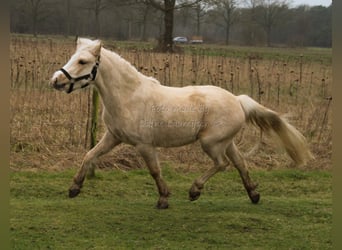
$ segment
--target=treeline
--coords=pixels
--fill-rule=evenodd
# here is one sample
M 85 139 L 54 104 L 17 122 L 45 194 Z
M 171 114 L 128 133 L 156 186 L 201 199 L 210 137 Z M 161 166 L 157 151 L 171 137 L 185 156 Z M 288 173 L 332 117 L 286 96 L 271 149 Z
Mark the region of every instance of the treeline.
M 194 36 L 201 36 L 205 42 L 210 43 L 231 44 L 261 46 L 308 46 L 331 47 L 332 43 L 332 6 L 327 7 L 321 6 L 304 6 L 290 7 L 288 0 L 228 0 L 174 1 L 173 17 L 173 36 L 184 36 L 190 38 Z M 165 13 L 156 7 L 156 3 L 162 5 L 163 1 L 152 1 L 93 0 L 11 0 L 10 26 L 11 32 L 17 33 L 48 34 L 75 35 L 112 38 L 118 40 L 159 40 L 165 32 Z

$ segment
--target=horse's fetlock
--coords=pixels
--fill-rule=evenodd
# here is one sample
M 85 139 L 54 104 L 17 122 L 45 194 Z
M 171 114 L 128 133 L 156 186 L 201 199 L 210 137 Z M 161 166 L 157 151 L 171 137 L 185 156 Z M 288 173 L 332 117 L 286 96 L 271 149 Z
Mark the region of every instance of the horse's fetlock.
M 204 186 L 204 184 L 197 181 L 195 181 L 194 185 L 200 190 L 202 190 Z

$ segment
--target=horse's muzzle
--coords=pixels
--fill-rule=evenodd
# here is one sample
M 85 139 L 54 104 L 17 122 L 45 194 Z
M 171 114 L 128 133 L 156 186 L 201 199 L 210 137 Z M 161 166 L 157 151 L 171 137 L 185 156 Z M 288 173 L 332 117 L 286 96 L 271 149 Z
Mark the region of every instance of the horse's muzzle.
M 55 89 L 60 91 L 65 89 L 66 83 L 58 83 L 58 81 L 56 77 L 54 80 L 53 78 L 50 82 L 50 86 L 54 88 Z

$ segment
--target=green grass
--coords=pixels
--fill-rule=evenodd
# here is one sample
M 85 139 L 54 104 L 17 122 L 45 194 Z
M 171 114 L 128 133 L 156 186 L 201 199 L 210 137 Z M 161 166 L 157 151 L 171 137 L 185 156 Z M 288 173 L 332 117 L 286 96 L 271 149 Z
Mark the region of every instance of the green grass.
M 49 172 L 45 171 L 12 173 L 10 182 L 11 194 L 10 204 L 11 210 L 10 227 L 12 249 L 332 249 L 332 196 L 331 173 L 327 171 L 305 171 L 297 170 L 251 171 L 251 177 L 258 182 L 262 200 L 257 206 L 250 203 L 236 171 L 228 171 L 218 174 L 207 183 L 199 200 L 194 202 L 188 201 L 188 190 L 192 182 L 201 173 L 180 173 L 167 166 L 163 166 L 163 174 L 171 189 L 170 208 L 166 210 L 158 210 L 154 208 L 157 198 L 157 192 L 153 181 L 146 170 L 134 170 L 129 172 L 115 171 L 98 171 L 95 179 L 86 181 L 80 195 L 74 199 L 69 199 L 66 192 L 75 171 Z

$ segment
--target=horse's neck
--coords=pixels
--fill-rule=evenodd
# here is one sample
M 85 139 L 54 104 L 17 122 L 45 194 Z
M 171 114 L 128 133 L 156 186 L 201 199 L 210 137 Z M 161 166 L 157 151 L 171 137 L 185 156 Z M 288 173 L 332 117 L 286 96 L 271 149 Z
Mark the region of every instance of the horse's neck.
M 111 109 L 115 106 L 117 109 L 124 108 L 124 103 L 131 98 L 134 92 L 139 88 L 143 81 L 141 79 L 143 76 L 130 64 L 118 55 L 106 49 L 102 49 L 101 54 L 101 60 L 99 68 L 100 75 L 99 79 L 95 83 L 95 84 L 107 109 Z

